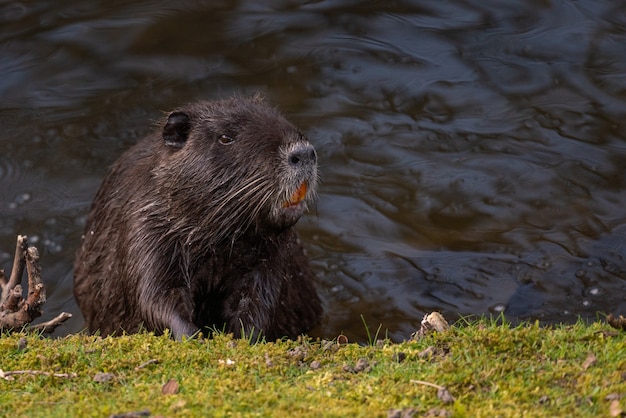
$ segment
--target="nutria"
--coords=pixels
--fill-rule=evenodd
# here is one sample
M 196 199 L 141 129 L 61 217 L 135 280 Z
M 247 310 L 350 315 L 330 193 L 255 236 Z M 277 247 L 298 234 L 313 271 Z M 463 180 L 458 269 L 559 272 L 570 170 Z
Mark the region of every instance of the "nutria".
M 277 111 L 257 96 L 249 99 L 239 98 L 190 104 L 170 113 L 162 123 L 162 129 L 140 141 L 121 156 L 110 169 L 93 201 L 74 271 L 74 293 L 90 331 L 106 335 L 144 329 L 159 334 L 168 329 L 176 339 L 215 329 L 241 336 L 262 335 L 268 340 L 284 337 L 294 338 L 312 328 L 321 316 L 321 304 L 314 287 L 314 276 L 294 225 L 315 198 L 317 181 L 316 151 L 303 135 Z

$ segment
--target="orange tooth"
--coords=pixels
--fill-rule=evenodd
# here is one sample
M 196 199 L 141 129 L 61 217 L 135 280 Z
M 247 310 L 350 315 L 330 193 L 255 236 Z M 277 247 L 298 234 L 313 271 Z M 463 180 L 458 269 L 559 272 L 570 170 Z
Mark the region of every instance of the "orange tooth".
M 306 182 L 303 182 L 300 186 L 292 195 L 289 200 L 283 204 L 283 207 L 287 207 L 295 205 L 299 203 L 305 199 L 307 191 L 307 186 Z

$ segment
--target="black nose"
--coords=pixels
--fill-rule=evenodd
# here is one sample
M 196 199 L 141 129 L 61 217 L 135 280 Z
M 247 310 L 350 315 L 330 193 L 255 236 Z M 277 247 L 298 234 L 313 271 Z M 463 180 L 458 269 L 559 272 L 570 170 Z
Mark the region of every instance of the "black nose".
M 311 164 L 315 164 L 317 159 L 315 150 L 312 145 L 308 144 L 301 144 L 296 147 L 293 151 L 289 153 L 288 157 L 288 161 L 290 165 L 296 167 Z

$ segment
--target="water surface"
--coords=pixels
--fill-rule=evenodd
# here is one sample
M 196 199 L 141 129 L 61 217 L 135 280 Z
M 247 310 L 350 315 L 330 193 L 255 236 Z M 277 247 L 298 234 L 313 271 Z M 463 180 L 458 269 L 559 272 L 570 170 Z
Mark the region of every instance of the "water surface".
M 325 320 L 313 334 L 331 337 L 343 332 L 356 341 L 366 339 L 361 316 L 373 331 L 380 325 L 394 339 L 408 338 L 426 311 L 439 310 L 450 320 L 462 315 L 506 312 L 510 319 L 537 319 L 545 323 L 592 319 L 605 312 L 626 313 L 626 6 L 610 1 L 412 1 L 380 2 L 336 1 L 179 1 L 98 2 L 50 1 L 0 2 L 0 222 L 0 265 L 9 270 L 16 234 L 28 234 L 41 251 L 44 276 L 48 286 L 47 318 L 65 310 L 76 315 L 59 334 L 81 330 L 83 324 L 72 295 L 72 263 L 91 200 L 108 166 L 129 146 L 152 129 L 162 112 L 192 100 L 262 92 L 305 132 L 318 150 L 323 182 L 317 207 L 298 225 L 311 255 L 326 308 Z

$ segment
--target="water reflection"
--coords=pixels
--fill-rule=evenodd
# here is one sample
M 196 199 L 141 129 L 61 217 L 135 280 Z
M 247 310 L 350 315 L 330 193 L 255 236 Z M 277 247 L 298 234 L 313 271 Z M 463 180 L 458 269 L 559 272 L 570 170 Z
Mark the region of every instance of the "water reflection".
M 626 313 L 626 194 L 626 125 L 625 40 L 626 8 L 613 2 L 588 0 L 575 2 L 523 1 L 384 2 L 177 2 L 92 2 L 51 1 L 0 4 L 0 121 L 2 125 L 0 152 L 0 242 L 2 267 L 8 268 L 15 234 L 25 233 L 39 238 L 45 272 L 50 282 L 48 311 L 51 317 L 62 309 L 77 312 L 71 296 L 71 265 L 89 202 L 107 166 L 133 141 L 150 130 L 161 112 L 186 101 L 261 90 L 308 133 L 318 150 L 323 179 L 318 207 L 300 225 L 320 280 L 328 314 L 317 333 L 331 337 L 341 331 L 358 340 L 366 337 L 360 314 L 373 329 L 381 323 L 396 340 L 407 337 L 427 310 L 440 310 L 447 316 L 505 312 L 513 318 L 536 318 L 547 322 L 596 317 L 597 311 Z M 72 332 L 82 327 L 79 318 L 70 326 Z

